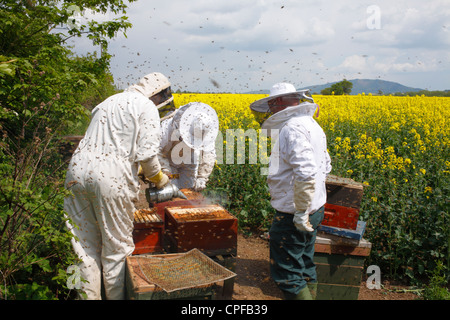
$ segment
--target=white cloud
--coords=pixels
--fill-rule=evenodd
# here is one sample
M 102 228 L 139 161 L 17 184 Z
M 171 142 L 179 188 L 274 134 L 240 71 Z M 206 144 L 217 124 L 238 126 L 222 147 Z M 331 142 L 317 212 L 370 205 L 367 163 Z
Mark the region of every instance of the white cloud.
M 367 28 L 367 17 L 363 17 L 351 25 L 352 29 L 355 30 L 355 40 L 368 43 L 378 47 L 413 48 L 440 49 L 446 46 L 450 45 L 450 39 L 448 30 L 446 26 L 450 24 L 450 2 L 436 1 L 417 2 L 413 1 L 406 2 L 402 1 L 396 2 L 391 4 L 386 1 L 380 7 L 380 29 L 371 29 Z
M 362 71 L 367 69 L 367 60 L 365 57 L 358 55 L 354 55 L 347 57 L 339 67 L 347 70 L 354 71 Z
M 368 78 L 372 79 L 379 78 L 388 80 L 391 78 L 401 79 L 402 84 L 425 88 L 429 88 L 429 84 L 421 84 L 408 77 L 411 73 L 416 77 L 425 77 L 430 73 L 435 73 L 439 71 L 441 62 L 437 58 L 422 59 L 416 56 L 415 59 L 399 57 L 399 55 L 380 57 L 362 55 L 353 55 L 347 57 L 336 67 L 332 68 L 333 72 L 340 75 L 344 78 L 350 79 L 357 78 Z M 445 88 L 445 82 L 443 88 Z
M 247 6 L 241 2 L 232 2 L 225 7 L 221 6 L 215 7 L 214 10 L 208 9 L 198 10 L 201 6 L 195 5 L 182 14 L 187 18 L 180 23 L 175 24 L 174 28 L 183 36 L 180 40 L 187 44 L 207 44 L 212 41 L 227 44 L 226 48 L 230 50 L 259 50 L 279 47 L 311 45 L 325 41 L 336 34 L 329 23 L 314 16 L 299 18 L 297 7 L 293 7 L 289 10 L 284 10 L 277 6 L 264 4 L 260 1 L 260 6 L 255 6 L 254 2 Z
M 290 81 L 302 87 L 354 77 L 363 78 L 393 78 L 409 80 L 411 86 L 422 87 L 421 80 L 428 78 L 426 86 L 444 89 L 449 87 L 450 56 L 448 49 L 450 42 L 450 2 L 446 0 L 432 0 L 428 1 L 408 0 L 315 1 L 275 0 L 194 0 L 190 1 L 173 0 L 156 2 L 142 1 L 130 3 L 127 14 L 134 27 L 127 32 L 127 38 L 120 35 L 110 46 L 110 52 L 115 55 L 111 66 L 113 74 L 125 84 L 138 79 L 145 73 L 156 69 L 168 75 L 176 88 L 207 91 L 218 90 L 210 82 L 211 77 L 221 84 L 220 91 L 246 91 L 269 88 L 273 83 L 282 80 Z M 369 29 L 367 23 L 370 13 L 366 9 L 374 4 L 380 8 L 380 29 Z

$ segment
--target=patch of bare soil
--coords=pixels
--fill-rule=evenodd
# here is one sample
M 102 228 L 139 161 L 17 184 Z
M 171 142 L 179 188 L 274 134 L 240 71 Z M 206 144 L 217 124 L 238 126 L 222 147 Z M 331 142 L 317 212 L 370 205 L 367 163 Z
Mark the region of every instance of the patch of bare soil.
M 268 241 L 255 237 L 245 237 L 239 233 L 238 240 L 236 266 L 236 271 L 237 276 L 235 279 L 234 290 L 232 299 L 237 300 L 280 300 L 284 297 L 270 276 L 269 261 L 269 248 Z

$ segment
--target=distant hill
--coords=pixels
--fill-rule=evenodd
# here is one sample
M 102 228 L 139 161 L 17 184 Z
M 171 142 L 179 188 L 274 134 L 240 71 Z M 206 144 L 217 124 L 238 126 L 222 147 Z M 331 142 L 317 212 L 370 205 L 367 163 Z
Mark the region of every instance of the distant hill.
M 384 94 L 391 94 L 399 92 L 414 92 L 424 90 L 419 88 L 408 87 L 395 82 L 382 80 L 360 79 L 347 80 L 354 85 L 350 94 L 355 95 L 365 92 L 363 93 L 369 94 L 367 93 L 378 94 L 380 90 Z M 310 89 L 311 93 L 315 93 L 320 94 L 320 91 L 324 89 L 329 87 L 336 82 L 319 85 L 315 85 L 307 87 L 300 89 Z
M 350 95 L 355 95 L 365 92 L 363 93 L 369 94 L 367 93 L 378 94 L 380 90 L 384 94 L 388 94 L 410 92 L 414 92 L 423 90 L 424 89 L 408 87 L 395 82 L 382 80 L 362 79 L 347 80 L 354 84 Z M 339 81 L 329 83 L 320 85 L 313 85 L 302 88 L 298 88 L 298 90 L 306 89 L 310 89 L 312 93 L 320 94 L 320 91 L 331 86 L 333 84 Z M 248 92 L 246 93 L 261 94 L 268 94 L 270 90 L 261 90 L 257 91 Z

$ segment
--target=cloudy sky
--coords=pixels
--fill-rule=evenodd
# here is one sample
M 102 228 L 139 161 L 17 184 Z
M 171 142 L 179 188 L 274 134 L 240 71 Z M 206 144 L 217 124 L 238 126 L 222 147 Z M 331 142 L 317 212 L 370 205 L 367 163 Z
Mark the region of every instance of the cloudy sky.
M 142 76 L 153 71 L 161 72 L 170 78 L 173 90 L 189 90 L 205 92 L 244 92 L 269 89 L 276 82 L 289 81 L 299 88 L 347 79 L 380 79 L 398 82 L 407 86 L 432 90 L 450 89 L 450 1 L 446 0 L 332 0 L 181 0 L 159 1 L 141 0 L 128 5 L 127 15 L 133 27 L 127 31 L 127 37 L 120 35 L 110 43 L 109 52 L 114 56 L 111 63 L 111 70 L 118 86 L 122 89 L 134 83 Z M 76 46 L 80 52 L 97 50 L 85 39 L 79 39 Z M 112 18 L 104 15 L 101 19 Z

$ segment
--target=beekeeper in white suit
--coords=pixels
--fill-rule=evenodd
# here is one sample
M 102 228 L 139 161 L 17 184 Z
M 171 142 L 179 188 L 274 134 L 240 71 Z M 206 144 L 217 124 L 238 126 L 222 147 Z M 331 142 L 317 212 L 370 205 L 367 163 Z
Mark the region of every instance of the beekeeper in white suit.
M 103 276 L 106 299 L 125 299 L 125 258 L 135 250 L 132 235 L 135 206 L 134 201 L 138 200 L 139 182 L 137 173 L 139 163 L 145 174 L 158 188 L 162 188 L 169 182 L 169 178 L 162 171 L 157 155 L 160 141 L 160 119 L 157 108 L 169 103 L 172 99 L 167 78 L 159 73 L 151 73 L 123 92 L 110 97 L 94 108 L 91 121 L 85 135 L 73 155 L 67 172 L 65 185 L 74 195 L 65 199 L 64 208 L 75 226 L 67 224 L 76 237 L 72 242 L 75 251 L 81 260 L 79 276 L 87 282 L 81 282 L 81 289 L 86 295 L 87 299 L 101 299 L 101 280 Z
M 200 191 L 205 188 L 210 175 L 213 170 L 216 158 L 215 145 L 216 139 L 219 129 L 219 124 L 217 115 L 214 109 L 208 105 L 200 102 L 191 102 L 179 108 L 162 118 L 161 127 L 161 142 L 158 155 L 162 167 L 162 171 L 175 177 L 172 181 L 179 189 L 190 188 L 196 191 Z
M 331 170 L 331 163 L 327 148 L 327 143 L 325 133 L 313 117 L 318 106 L 314 102 L 308 91 L 297 91 L 293 85 L 288 83 L 277 83 L 271 88 L 269 97 L 256 101 L 249 106 L 254 112 L 271 116 L 262 125 L 261 129 L 278 130 L 278 138 L 273 147 L 269 165 L 269 172 L 267 180 L 271 197 L 271 204 L 276 211 L 269 234 L 270 240 L 271 272 L 272 277 L 285 295 L 286 299 L 313 299 L 317 288 L 317 278 L 313 260 L 316 229 L 324 217 L 324 205 L 326 201 L 326 188 L 325 184 L 326 176 Z

